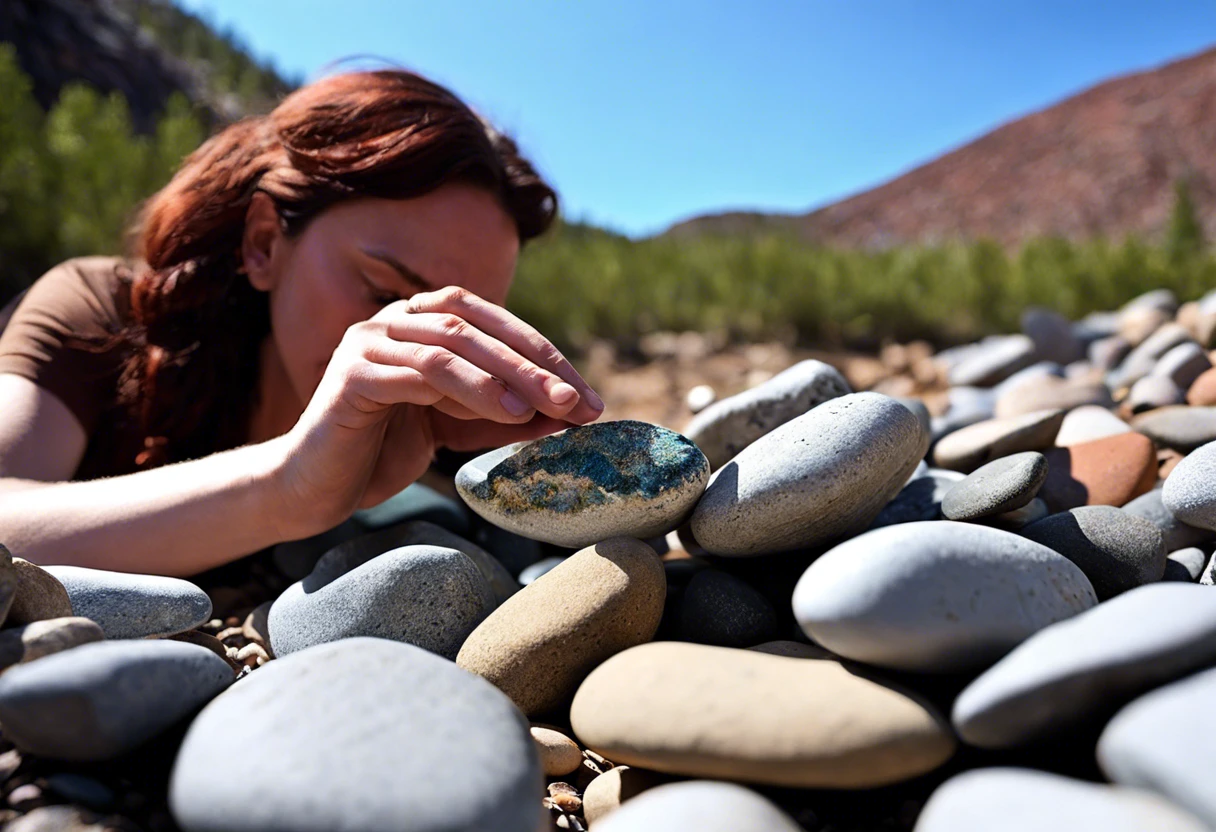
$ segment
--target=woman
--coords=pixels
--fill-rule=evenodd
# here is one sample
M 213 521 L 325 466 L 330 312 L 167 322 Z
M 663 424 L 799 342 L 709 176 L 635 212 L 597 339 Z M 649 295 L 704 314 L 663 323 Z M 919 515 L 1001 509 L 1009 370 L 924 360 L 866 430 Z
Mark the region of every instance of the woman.
M 138 232 L 138 265 L 100 257 L 67 262 L 38 280 L 22 301 L 0 339 L 0 540 L 29 561 L 189 576 L 278 543 L 316 534 L 402 490 L 425 471 L 437 449 L 474 450 L 537 437 L 598 418 L 603 403 L 547 339 L 502 308 L 521 245 L 553 222 L 557 199 L 509 139 L 491 129 L 448 90 L 405 71 L 375 71 L 329 77 L 291 94 L 268 116 L 236 123 L 203 145 L 144 208 Z

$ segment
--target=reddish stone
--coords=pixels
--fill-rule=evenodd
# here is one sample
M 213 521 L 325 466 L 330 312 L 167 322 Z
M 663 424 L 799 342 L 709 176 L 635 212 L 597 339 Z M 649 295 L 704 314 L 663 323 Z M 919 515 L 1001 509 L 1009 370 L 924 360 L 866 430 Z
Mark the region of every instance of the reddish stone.
M 1211 406 L 1216 405 L 1216 367 L 1213 367 L 1200 375 L 1192 384 L 1187 393 L 1187 403 L 1193 406 Z
M 1141 433 L 1125 433 L 1063 448 L 1052 448 L 1045 452 L 1049 465 L 1048 475 L 1039 495 L 1054 513 L 1085 505 L 1109 505 L 1119 507 L 1152 489 L 1158 479 L 1158 460 L 1153 442 Z

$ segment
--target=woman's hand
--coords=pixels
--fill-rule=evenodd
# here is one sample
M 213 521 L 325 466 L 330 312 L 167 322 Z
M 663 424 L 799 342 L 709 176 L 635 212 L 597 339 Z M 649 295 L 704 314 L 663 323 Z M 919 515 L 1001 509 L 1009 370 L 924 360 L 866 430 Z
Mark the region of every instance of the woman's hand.
M 602 402 L 560 352 L 533 328 L 502 308 L 461 288 L 449 287 L 392 303 L 369 320 L 351 326 L 333 354 L 322 379 L 296 426 L 280 440 L 283 453 L 275 476 L 282 503 L 285 539 L 308 536 L 338 524 L 357 508 L 379 504 L 417 479 L 427 469 L 438 446 L 471 451 L 539 437 L 569 426 L 594 421 L 603 410 Z

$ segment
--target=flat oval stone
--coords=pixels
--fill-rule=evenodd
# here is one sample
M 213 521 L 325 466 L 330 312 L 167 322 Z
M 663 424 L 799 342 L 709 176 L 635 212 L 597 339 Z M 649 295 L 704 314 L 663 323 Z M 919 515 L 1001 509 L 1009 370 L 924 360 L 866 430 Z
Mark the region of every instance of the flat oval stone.
M 515 444 L 477 457 L 459 469 L 455 481 L 459 494 L 474 511 L 488 521 L 517 534 L 570 548 L 584 547 L 613 536 L 660 537 L 681 524 L 704 491 L 709 477 L 709 464 L 700 450 L 688 438 L 659 426 L 629 420 L 581 425 L 531 442 Z
M 545 726 L 531 726 L 530 734 L 535 744 L 543 774 L 548 777 L 568 775 L 580 767 L 584 759 L 582 752 L 576 743 L 558 730 Z
M 666 595 L 665 572 L 655 552 L 643 542 L 629 538 L 615 538 L 581 550 L 513 596 L 482 622 L 466 640 L 456 659 L 458 665 L 489 680 L 508 695 L 525 714 L 534 715 L 556 708 L 569 699 L 590 670 L 612 655 L 653 638 L 661 619 Z
M 1035 342 L 1025 335 L 992 336 L 979 343 L 948 371 L 949 383 L 953 386 L 970 386 L 989 387 L 1000 382 L 1019 370 L 1035 362 L 1036 354 Z
M 341 546 L 325 554 L 309 576 L 287 588 L 272 605 L 268 620 L 274 654 L 279 657 L 320 644 L 357 636 L 374 636 L 412 644 L 453 660 L 467 636 L 495 607 L 495 598 L 488 583 L 469 556 L 455 550 L 434 546 L 404 546 L 360 562 L 365 553 Z
M 931 441 L 935 443 L 946 435 L 973 424 L 991 419 L 994 415 L 995 399 L 992 390 L 972 387 L 952 387 L 946 391 L 948 407 L 944 415 L 931 419 Z
M 1135 516 L 1142 517 L 1154 523 L 1161 530 L 1167 551 L 1173 551 L 1206 543 L 1216 538 L 1216 531 L 1191 526 L 1176 517 L 1163 503 L 1163 487 L 1154 489 L 1136 498 L 1122 507 L 1124 511 Z
M 690 781 L 657 786 L 634 798 L 596 825 L 597 832 L 638 832 L 642 830 L 667 830 L 686 829 L 701 832 L 737 832 L 741 830 L 764 830 L 768 832 L 801 832 L 801 827 L 769 800 L 741 786 L 731 783 L 704 781 Z
M 1216 729 L 1206 716 L 1216 698 L 1216 669 L 1210 669 L 1160 688 L 1137 699 L 1120 711 L 1104 729 L 1097 746 L 1098 761 L 1104 773 L 1116 783 L 1157 792 L 1178 806 L 1192 813 L 1209 827 L 1216 826 L 1216 794 L 1211 787 L 1211 772 L 1216 769 Z
M 935 791 L 918 817 L 914 832 L 1076 832 L 1080 830 L 1102 830 L 1106 832 L 1199 832 L 1206 828 L 1197 819 L 1156 795 L 1144 791 L 1086 782 L 1032 769 L 986 768 L 964 772 L 950 779 Z
M 1011 417 L 1042 410 L 1059 409 L 1069 410 L 1082 406 L 1113 406 L 1113 401 L 1106 384 L 1058 378 L 1047 376 L 1024 382 L 1004 392 L 997 401 L 995 411 L 996 418 Z
M 210 599 L 204 591 L 193 583 L 177 578 L 100 570 L 74 566 L 52 565 L 43 568 L 63 585 L 67 592 L 75 615 L 88 618 L 98 623 L 109 639 L 130 639 L 170 635 L 192 629 L 209 620 L 212 608 Z
M 877 528 L 902 523 L 940 519 L 942 500 L 951 489 L 965 478 L 964 474 L 946 469 L 930 469 L 924 476 L 912 479 L 891 501 L 886 504 L 871 524 L 869 528 Z
M 1134 429 L 1144 434 L 1161 446 L 1188 453 L 1203 445 L 1216 440 L 1216 407 L 1192 407 L 1179 405 L 1160 408 L 1134 417 L 1131 424 Z
M 1182 404 L 1185 399 L 1184 391 L 1168 377 L 1149 374 L 1132 385 L 1123 404 L 1135 415 L 1164 407 Z
M 693 513 L 690 527 L 698 543 L 710 553 L 721 555 L 757 555 L 814 546 L 864 529 L 902 488 L 928 448 L 928 439 L 918 418 L 892 398 L 876 393 L 859 393 L 833 399 L 764 436 L 715 473 Z
M 310 648 L 268 663 L 210 703 L 192 723 L 178 753 L 169 787 L 169 806 L 184 832 L 294 830 L 301 832 L 396 830 L 502 830 L 506 832 L 535 832 L 542 824 L 542 781 L 537 754 L 527 724 L 508 699 L 483 680 L 418 647 L 381 639 L 354 638 Z M 233 725 L 240 730 L 241 789 L 216 774 L 216 762 L 233 755 Z
M 836 546 L 811 564 L 794 589 L 793 606 L 796 617 L 809 638 L 840 656 L 879 666 L 919 672 L 944 673 L 983 669 L 1038 630 L 1092 607 L 1097 601 L 1089 581 L 1075 564 L 1047 547 L 1005 531 L 972 524 L 940 521 L 906 524 L 875 530 Z
M 834 366 L 816 360 L 805 360 L 790 367 L 762 384 L 709 406 L 697 415 L 682 432 L 701 449 L 713 469 L 717 469 L 759 438 L 826 401 L 851 393 L 851 386 Z
M 1132 344 L 1125 338 L 1119 335 L 1111 335 L 1093 340 L 1088 347 L 1087 354 L 1089 361 L 1097 368 L 1104 371 L 1111 371 L 1125 358 L 1132 348 Z
M 1212 368 L 1201 374 L 1187 390 L 1187 401 L 1188 405 L 1204 407 L 1216 406 L 1216 368 Z
M 1159 359 L 1172 348 L 1193 340 L 1189 332 L 1179 324 L 1169 322 L 1161 326 L 1129 352 L 1117 368 L 1108 374 L 1107 383 L 1113 389 L 1129 386 L 1152 371 Z
M 7 670 L 0 677 L 0 718 L 6 737 L 22 749 L 36 755 L 74 761 L 97 761 L 109 759 L 133 748 L 174 724 L 229 685 L 234 677 L 229 665 L 206 648 L 169 640 L 120 640 L 85 644 Z
M 1022 332 L 1034 341 L 1037 355 L 1044 359 L 1065 365 L 1081 359 L 1085 356 L 1085 346 L 1074 330 L 1072 322 L 1065 316 L 1053 310 L 1040 307 L 1030 307 L 1023 312 L 1020 320 Z
M 961 737 L 969 744 L 986 748 L 1010 748 L 1055 736 L 1058 732 L 1102 721 L 1136 696 L 1216 662 L 1216 598 L 1208 588 L 1189 584 L 1164 583 L 1140 587 L 1033 635 L 963 689 L 953 705 L 952 720 Z
M 594 670 L 580 687 L 571 708 L 571 724 L 578 738 L 587 746 L 615 762 L 673 774 L 806 788 L 867 788 L 901 781 L 935 769 L 952 755 L 956 744 L 943 719 L 928 704 L 831 659 L 799 658 L 677 642 L 655 642 L 620 653 Z
M 1151 490 L 1157 481 L 1157 457 L 1152 441 L 1137 433 L 1124 433 L 1063 448 L 1050 448 L 1045 453 L 1048 465 L 1048 475 L 1038 494 L 1052 510 L 1057 512 L 1081 506 L 1105 505 L 1118 507 Z
M 1151 521 L 1131 515 L 1111 506 L 1085 506 L 1052 515 L 1022 529 L 1021 534 L 1058 552 L 1076 564 L 1090 580 L 1099 600 L 1105 600 L 1144 584 L 1159 581 L 1164 573 L 1167 552 L 1160 530 Z
M 1161 495 L 1163 504 L 1177 519 L 1190 526 L 1208 530 L 1216 530 L 1216 442 L 1203 446 L 1187 455 L 1175 468 L 1164 484 Z
M 1033 500 L 1048 473 L 1047 460 L 1039 452 L 1023 452 L 998 459 L 979 468 L 953 487 L 945 496 L 941 505 L 942 514 L 948 519 L 961 521 L 976 520 L 1001 514 L 1021 508 Z
M 84 644 L 104 640 L 104 634 L 96 623 L 80 616 L 38 620 L 25 625 L 0 630 L 0 670 L 11 665 L 31 661 Z
M 1041 451 L 1052 446 L 1066 412 L 1062 410 L 1047 410 L 1001 419 L 991 419 L 968 426 L 945 436 L 937 442 L 933 453 L 934 465 L 969 473 L 989 461 L 1021 451 Z
M 59 581 L 42 567 L 15 556 L 12 561 L 17 581 L 16 593 L 5 622 L 5 626 L 18 626 L 36 621 L 73 616 L 73 610 L 67 592 Z
M 1095 406 L 1082 406 L 1069 411 L 1065 416 L 1054 443 L 1058 447 L 1066 447 L 1132 431 L 1131 427 L 1107 408 Z

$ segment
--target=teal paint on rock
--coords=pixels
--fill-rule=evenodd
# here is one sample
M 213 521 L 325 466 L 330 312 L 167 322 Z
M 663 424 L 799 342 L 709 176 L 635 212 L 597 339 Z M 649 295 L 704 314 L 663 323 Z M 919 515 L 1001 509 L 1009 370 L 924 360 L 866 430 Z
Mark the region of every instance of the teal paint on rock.
M 573 427 L 554 435 L 490 452 L 467 463 L 456 475 L 457 490 L 473 510 L 487 520 L 519 534 L 560 545 L 580 547 L 614 536 L 654 537 L 675 528 L 690 511 L 708 482 L 709 465 L 703 453 L 686 437 L 665 428 L 631 419 Z

